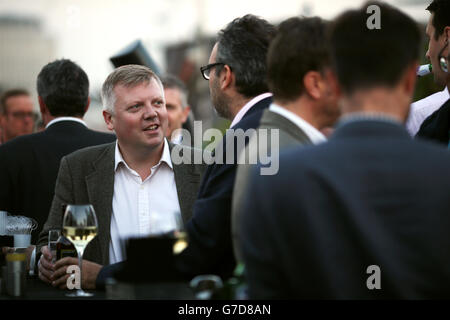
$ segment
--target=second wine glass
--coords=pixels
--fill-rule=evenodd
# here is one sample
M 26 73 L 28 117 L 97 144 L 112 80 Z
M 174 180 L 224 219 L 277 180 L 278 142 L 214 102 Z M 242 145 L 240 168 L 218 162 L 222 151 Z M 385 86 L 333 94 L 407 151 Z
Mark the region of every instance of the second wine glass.
M 73 243 L 78 253 L 78 260 L 80 272 L 80 283 L 82 278 L 82 256 L 87 245 L 97 234 L 98 224 L 96 215 L 93 206 L 89 204 L 83 205 L 75 205 L 69 204 L 66 208 L 63 220 L 63 235 Z M 74 297 L 89 297 L 93 295 L 82 290 L 80 285 L 80 289 L 73 293 L 67 294 L 67 296 Z

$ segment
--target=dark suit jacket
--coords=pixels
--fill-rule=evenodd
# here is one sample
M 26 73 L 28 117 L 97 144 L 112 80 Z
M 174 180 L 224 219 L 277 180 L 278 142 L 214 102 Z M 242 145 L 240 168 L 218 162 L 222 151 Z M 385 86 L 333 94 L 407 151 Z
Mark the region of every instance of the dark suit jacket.
M 423 122 L 416 136 L 417 137 L 422 139 L 431 140 L 448 146 L 449 141 L 450 129 L 450 99 L 437 110 L 427 118 Z
M 255 298 L 323 298 L 328 299 L 425 298 L 450 297 L 450 232 L 450 153 L 434 145 L 412 140 L 404 128 L 396 124 L 378 121 L 361 121 L 346 124 L 339 128 L 327 143 L 314 147 L 305 147 L 289 151 L 281 156 L 279 175 L 261 177 L 254 171 L 241 223 L 241 232 L 246 234 L 240 245 L 246 265 L 250 297 Z M 381 270 L 381 290 L 368 290 L 366 283 L 373 272 L 367 274 L 367 267 L 377 265 Z
M 231 237 L 231 206 L 237 159 L 238 150 L 234 151 L 233 164 L 221 164 L 215 163 L 207 167 L 202 181 L 197 199 L 194 205 L 194 210 L 192 218 L 186 226 L 189 238 L 189 246 L 178 256 L 177 269 L 188 279 L 200 274 L 215 274 L 226 278 L 230 276 L 235 266 Z M 242 120 L 235 125 L 233 129 L 241 129 L 245 131 L 251 128 L 258 128 L 263 111 L 272 103 L 272 98 L 266 98 L 253 106 L 245 115 Z M 215 151 L 216 161 L 223 152 L 223 159 L 225 163 L 227 147 L 235 140 L 232 135 L 226 134 Z
M 115 150 L 116 142 L 82 149 L 63 158 L 58 176 L 54 197 L 49 217 L 39 238 L 39 246 L 47 245 L 48 230 L 61 228 L 63 216 L 61 210 L 62 204 L 92 204 L 96 213 L 98 222 L 98 235 L 88 244 L 82 258 L 104 265 L 109 265 L 110 226 L 112 209 L 112 202 L 114 190 L 114 174 Z M 203 164 L 179 164 L 173 163 L 175 180 L 182 216 L 185 222 L 191 217 L 192 208 L 204 168 Z M 201 152 L 185 147 L 178 147 L 184 152 Z M 173 145 L 169 143 L 169 149 L 172 150 Z
M 61 158 L 66 155 L 84 147 L 115 141 L 115 135 L 90 130 L 80 123 L 73 121 L 62 121 L 53 124 L 42 132 L 18 137 L 0 146 L 0 210 L 4 210 L 16 215 L 22 215 L 33 218 L 38 222 L 38 229 L 32 233 L 32 243 L 36 244 L 39 234 L 48 216 L 54 193 L 56 180 Z

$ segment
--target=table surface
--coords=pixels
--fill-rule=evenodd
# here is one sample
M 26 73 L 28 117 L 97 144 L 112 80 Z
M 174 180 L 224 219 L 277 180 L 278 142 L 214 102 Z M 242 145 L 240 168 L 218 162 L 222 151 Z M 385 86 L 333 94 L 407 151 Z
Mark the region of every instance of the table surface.
M 95 295 L 92 297 L 82 298 L 78 298 L 66 297 L 66 294 L 70 292 L 69 290 L 62 290 L 51 286 L 43 282 L 39 279 L 35 277 L 27 279 L 26 288 L 24 296 L 20 297 L 14 297 L 8 296 L 3 290 L 0 295 L 0 300 L 8 300 L 12 299 L 27 300 L 76 300 L 102 300 L 106 299 L 106 291 L 88 291 Z
M 194 293 L 186 283 L 170 283 L 148 284 L 134 284 L 118 283 L 104 291 L 96 290 L 92 291 L 86 290 L 86 291 L 95 294 L 91 297 L 67 297 L 66 295 L 71 290 L 62 290 L 51 286 L 34 277 L 27 279 L 25 294 L 23 297 L 12 297 L 7 295 L 2 291 L 0 295 L 0 300 L 89 300 L 106 300 L 108 299 L 117 300 L 191 300 L 195 299 Z

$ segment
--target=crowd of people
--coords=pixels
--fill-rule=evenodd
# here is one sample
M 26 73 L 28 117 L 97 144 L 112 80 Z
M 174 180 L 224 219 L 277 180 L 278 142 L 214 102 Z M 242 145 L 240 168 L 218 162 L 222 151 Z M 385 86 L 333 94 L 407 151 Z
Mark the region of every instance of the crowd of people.
M 249 299 L 310 298 L 334 299 L 425 298 L 450 298 L 450 236 L 450 207 L 449 100 L 414 125 L 418 135 L 412 138 L 405 125 L 410 120 L 419 121 L 411 104 L 416 82 L 422 39 L 418 24 L 400 10 L 383 2 L 370 2 L 358 9 L 346 11 L 331 22 L 317 17 L 292 17 L 275 26 L 262 18 L 250 14 L 235 19 L 219 32 L 208 62 L 201 69 L 201 75 L 208 81 L 212 104 L 219 115 L 231 121 L 230 128 L 212 153 L 213 163 L 206 163 L 204 151 L 183 142 L 181 131 L 189 116 L 186 86 L 174 76 L 159 77 L 146 66 L 123 65 L 109 74 L 102 86 L 103 119 L 112 134 L 89 130 L 82 119 L 90 105 L 88 76 L 77 64 L 67 59 L 56 60 L 43 67 L 37 78 L 38 103 L 45 129 L 33 134 L 33 105 L 29 93 L 23 90 L 10 90 L 1 98 L 0 193 L 0 210 L 35 218 L 41 229 L 31 239 L 35 249 L 29 257 L 41 280 L 57 288 L 67 289 L 67 267 L 78 264 L 77 258 L 65 257 L 55 262 L 47 245 L 49 230 L 62 228 L 62 207 L 66 204 L 93 204 L 98 220 L 98 235 L 87 246 L 83 256 L 81 285 L 85 289 L 102 289 L 107 279 L 124 270 L 127 261 L 121 239 L 162 233 L 171 227 L 170 212 L 181 212 L 189 244 L 170 264 L 160 266 L 154 252 L 144 252 L 152 259 L 155 270 L 164 270 L 169 278 L 187 281 L 198 275 L 213 274 L 228 280 L 238 264 L 244 266 Z M 427 9 L 431 13 L 426 32 L 429 39 L 428 57 L 437 83 L 450 89 L 450 76 L 448 72 L 450 25 L 450 3 L 445 0 L 433 0 Z M 367 6 L 379 8 L 380 27 L 369 27 Z M 262 154 L 277 162 L 276 172 L 263 174 L 267 164 L 262 161 L 250 162 Z M 234 132 L 250 132 L 242 149 Z M 176 161 L 180 153 L 201 161 Z

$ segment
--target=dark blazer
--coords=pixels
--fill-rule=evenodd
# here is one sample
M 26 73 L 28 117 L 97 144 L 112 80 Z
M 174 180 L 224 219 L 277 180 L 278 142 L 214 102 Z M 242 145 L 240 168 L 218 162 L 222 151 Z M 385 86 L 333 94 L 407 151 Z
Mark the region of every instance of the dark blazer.
M 360 121 L 346 124 L 336 130 L 329 142 L 318 146 L 298 148 L 281 155 L 279 175 L 261 176 L 253 172 L 240 225 L 245 237 L 241 238 L 240 246 L 246 266 L 250 298 L 276 298 L 365 299 L 391 298 L 413 299 L 450 297 L 450 233 L 450 155 L 448 151 L 432 144 L 412 140 L 405 129 L 397 124 L 378 121 Z M 379 265 L 381 272 L 381 290 L 368 290 L 367 281 L 373 272 L 366 273 L 370 265 Z
M 442 144 L 447 147 L 449 143 L 450 131 L 450 99 L 437 110 L 424 120 L 416 136 L 418 138 L 434 141 Z
M 235 262 L 231 238 L 231 215 L 232 195 L 236 170 L 237 157 L 238 151 L 234 151 L 233 164 L 221 164 L 215 163 L 208 166 L 205 172 L 195 204 L 192 218 L 186 226 L 189 238 L 189 246 L 178 256 L 177 269 L 188 279 L 200 274 L 215 274 L 226 278 L 230 276 L 235 267 Z M 273 98 L 266 98 L 253 106 L 233 128 L 245 130 L 258 127 L 264 110 L 271 104 Z M 223 152 L 223 160 L 226 160 L 226 146 L 233 142 L 233 135 L 226 134 L 215 151 L 216 161 Z
M 279 114 L 266 109 L 263 114 L 258 129 L 263 129 L 268 130 L 267 136 L 267 140 L 265 144 L 261 144 L 261 140 L 263 136 L 256 130 L 255 137 L 251 137 L 249 144 L 245 147 L 246 153 L 240 153 L 246 156 L 246 162 L 237 165 L 236 176 L 233 190 L 232 203 L 232 237 L 235 256 L 238 261 L 242 260 L 237 244 L 239 237 L 243 236 L 238 231 L 237 220 L 237 216 L 241 214 L 240 209 L 242 203 L 248 196 L 245 191 L 247 186 L 249 173 L 255 165 L 247 163 L 251 157 L 250 152 L 256 152 L 255 159 L 258 159 L 258 154 L 272 157 L 270 164 L 275 175 L 277 158 L 282 150 L 286 150 L 293 147 L 312 144 L 311 140 L 299 126 L 290 120 Z M 272 146 L 272 139 L 271 134 L 273 129 L 278 129 L 278 138 L 274 141 L 278 144 L 276 147 Z
M 75 121 L 61 121 L 53 124 L 42 132 L 18 137 L 0 146 L 0 210 L 5 210 L 15 215 L 22 215 L 33 218 L 38 222 L 38 229 L 32 233 L 32 243 L 36 244 L 39 234 L 48 216 L 54 193 L 56 180 L 61 158 L 66 155 L 84 147 L 115 141 L 115 135 L 94 131 Z
M 82 258 L 104 265 L 109 265 L 110 226 L 112 209 L 112 202 L 114 190 L 114 174 L 115 150 L 116 142 L 107 144 L 86 148 L 71 154 L 62 159 L 53 201 L 49 217 L 39 238 L 39 246 L 46 245 L 48 237 L 48 230 L 62 227 L 62 217 L 61 204 L 92 204 L 96 212 L 98 223 L 98 235 L 87 246 Z M 182 217 L 186 222 L 191 216 L 192 208 L 204 168 L 204 164 L 179 164 L 173 163 L 175 180 Z M 183 152 L 201 152 L 185 147 L 181 147 Z M 169 149 L 172 150 L 173 145 L 169 143 Z

